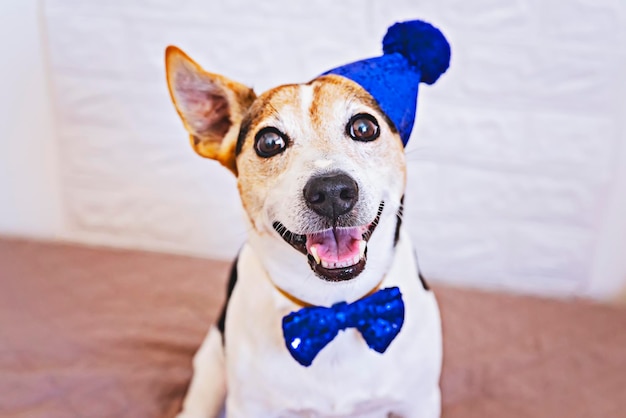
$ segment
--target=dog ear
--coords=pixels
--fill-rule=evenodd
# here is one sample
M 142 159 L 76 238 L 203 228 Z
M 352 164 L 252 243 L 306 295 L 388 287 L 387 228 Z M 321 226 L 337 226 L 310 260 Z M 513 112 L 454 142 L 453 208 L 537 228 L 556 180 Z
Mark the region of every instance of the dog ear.
M 196 153 L 206 158 L 214 159 L 218 161 L 237 175 L 237 170 L 235 158 L 235 150 L 239 128 L 243 115 L 255 99 L 256 96 L 252 89 L 217 74 L 207 72 L 177 47 L 169 46 L 166 50 L 166 69 L 168 86 L 171 98 L 181 119 L 190 136 L 190 142 Z

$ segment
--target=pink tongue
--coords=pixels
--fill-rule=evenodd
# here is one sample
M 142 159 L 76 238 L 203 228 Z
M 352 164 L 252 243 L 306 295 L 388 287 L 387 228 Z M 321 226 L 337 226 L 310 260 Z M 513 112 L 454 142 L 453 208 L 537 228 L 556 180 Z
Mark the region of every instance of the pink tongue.
M 359 253 L 359 243 L 362 238 L 362 227 L 354 227 L 350 228 L 330 229 L 307 235 L 306 247 L 310 254 L 312 246 L 316 248 L 318 256 L 323 260 L 327 262 L 341 262 L 353 260 Z

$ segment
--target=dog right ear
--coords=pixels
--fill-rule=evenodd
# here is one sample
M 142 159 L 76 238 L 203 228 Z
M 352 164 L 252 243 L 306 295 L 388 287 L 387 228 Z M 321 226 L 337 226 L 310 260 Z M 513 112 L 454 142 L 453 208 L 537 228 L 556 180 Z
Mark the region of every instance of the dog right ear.
M 166 48 L 166 64 L 167 82 L 171 98 L 181 119 L 190 136 L 190 141 L 195 152 L 204 157 L 214 159 L 218 161 L 237 175 L 237 170 L 235 158 L 235 150 L 239 128 L 243 115 L 255 99 L 256 95 L 252 89 L 217 74 L 209 73 L 204 70 L 181 50 L 173 45 Z

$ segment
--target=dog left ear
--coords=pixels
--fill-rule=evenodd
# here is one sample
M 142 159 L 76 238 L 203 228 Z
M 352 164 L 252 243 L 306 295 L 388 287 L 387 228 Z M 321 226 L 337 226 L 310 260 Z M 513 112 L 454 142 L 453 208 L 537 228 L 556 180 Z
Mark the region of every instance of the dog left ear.
M 195 152 L 204 157 L 216 160 L 237 175 L 235 152 L 238 133 L 243 115 L 256 98 L 254 91 L 246 86 L 228 79 L 220 75 L 207 72 L 177 47 L 169 46 L 166 50 L 166 63 L 167 81 L 170 94 L 177 111 L 190 135 L 190 141 Z

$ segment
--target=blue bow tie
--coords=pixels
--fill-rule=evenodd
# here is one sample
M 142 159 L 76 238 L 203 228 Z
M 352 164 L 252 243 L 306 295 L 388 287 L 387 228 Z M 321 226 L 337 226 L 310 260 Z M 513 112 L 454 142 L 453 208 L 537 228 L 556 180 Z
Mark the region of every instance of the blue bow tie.
M 323 307 L 306 307 L 284 317 L 282 322 L 283 332 L 287 348 L 295 360 L 304 366 L 309 366 L 320 351 L 331 341 L 335 338 L 339 331 L 348 328 L 355 328 L 359 331 L 370 348 L 380 353 L 385 351 L 400 331 L 404 321 L 404 305 L 399 288 L 394 287 L 384 289 L 350 304 L 342 302 L 333 305 L 329 308 Z

